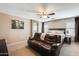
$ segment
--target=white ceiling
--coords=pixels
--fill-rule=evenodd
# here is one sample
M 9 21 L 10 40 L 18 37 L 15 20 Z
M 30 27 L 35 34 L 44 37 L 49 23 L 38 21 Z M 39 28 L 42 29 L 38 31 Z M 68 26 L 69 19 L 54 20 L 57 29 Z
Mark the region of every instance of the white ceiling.
M 70 17 L 79 16 L 79 4 L 77 3 L 41 3 L 43 4 L 37 3 L 0 3 L 0 12 L 2 12 L 17 16 L 24 17 L 28 19 L 32 19 L 40 21 L 48 21 L 57 19 L 66 18 Z M 40 16 L 38 16 L 37 12 L 41 10 L 41 11 L 45 9 L 49 11 L 53 10 L 55 10 L 51 12 L 55 12 L 55 15 L 52 16 L 48 19 L 41 19 Z

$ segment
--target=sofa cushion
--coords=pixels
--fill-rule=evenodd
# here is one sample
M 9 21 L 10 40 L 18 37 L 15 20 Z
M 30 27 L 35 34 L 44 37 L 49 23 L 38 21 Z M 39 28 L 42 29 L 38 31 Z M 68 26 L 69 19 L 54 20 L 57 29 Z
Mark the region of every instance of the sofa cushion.
M 47 34 L 45 37 L 45 41 L 54 42 L 56 41 L 57 37 L 57 35 L 55 35 L 51 36 Z
M 51 45 L 43 43 L 42 42 L 41 47 L 47 50 L 51 50 Z
M 41 34 L 42 33 L 35 33 L 34 38 L 36 40 L 42 40 L 40 38 Z
M 36 40 L 32 40 L 32 43 L 39 45 L 43 44 L 42 43 L 41 41 Z
M 54 43 L 55 42 L 46 41 L 48 40 L 41 40 L 42 42 L 46 44 L 50 44 L 50 45 Z

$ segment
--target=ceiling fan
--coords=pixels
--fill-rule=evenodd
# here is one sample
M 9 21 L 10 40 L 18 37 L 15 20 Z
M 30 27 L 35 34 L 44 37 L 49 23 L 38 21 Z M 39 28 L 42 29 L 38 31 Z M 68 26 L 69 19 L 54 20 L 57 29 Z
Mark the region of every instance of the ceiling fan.
M 38 5 L 34 8 L 30 9 L 32 10 L 27 10 L 27 11 L 32 13 L 39 17 L 40 18 L 53 18 L 53 15 L 55 15 L 55 10 L 51 10 L 48 6 L 48 4 L 41 4 L 39 5 Z M 48 7 L 48 8 L 47 9 L 47 7 Z
M 49 13 L 45 11 L 44 11 L 39 14 L 40 16 L 40 18 L 50 18 L 51 15 L 55 15 L 54 11 L 53 13 Z
M 38 17 L 42 19 L 43 18 L 53 18 L 53 15 L 55 15 L 55 11 L 54 10 L 50 11 L 44 11 L 32 10 L 27 10 L 30 12 L 34 14 Z

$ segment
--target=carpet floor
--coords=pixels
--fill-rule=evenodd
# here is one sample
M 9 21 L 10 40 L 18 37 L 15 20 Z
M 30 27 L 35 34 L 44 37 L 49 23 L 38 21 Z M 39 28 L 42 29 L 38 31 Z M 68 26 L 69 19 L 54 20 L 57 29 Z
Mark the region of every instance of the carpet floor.
M 22 48 L 15 51 L 11 51 L 9 52 L 9 56 L 40 56 L 40 54 L 39 54 L 35 51 L 32 49 L 28 47 L 24 47 L 26 48 Z
M 79 56 L 79 43 L 72 42 L 69 46 L 69 44 L 64 44 L 62 48 L 61 49 L 59 57 L 60 56 Z M 38 53 L 31 49 L 27 47 L 26 48 L 18 49 L 19 50 L 9 52 L 9 55 L 12 56 L 40 56 Z
M 60 56 L 79 56 L 79 42 L 73 42 L 69 45 L 70 44 L 64 44 L 62 48 L 61 47 Z

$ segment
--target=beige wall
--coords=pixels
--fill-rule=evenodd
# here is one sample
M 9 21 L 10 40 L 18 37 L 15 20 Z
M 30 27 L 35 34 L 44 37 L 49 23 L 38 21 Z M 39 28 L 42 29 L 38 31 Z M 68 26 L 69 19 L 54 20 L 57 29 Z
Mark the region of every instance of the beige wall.
M 23 47 L 27 45 L 27 40 L 30 35 L 31 30 L 30 27 L 30 20 L 24 18 L 16 17 L 18 16 L 13 16 L 2 13 L 0 13 L 0 38 L 2 38 L 6 39 L 8 48 L 8 50 L 15 50 L 19 48 Z M 11 21 L 12 19 L 19 20 L 25 21 L 24 22 L 24 29 L 11 29 Z
M 58 20 L 55 21 L 47 22 L 49 28 L 65 28 L 66 26 L 65 21 L 61 20 L 58 21 Z

